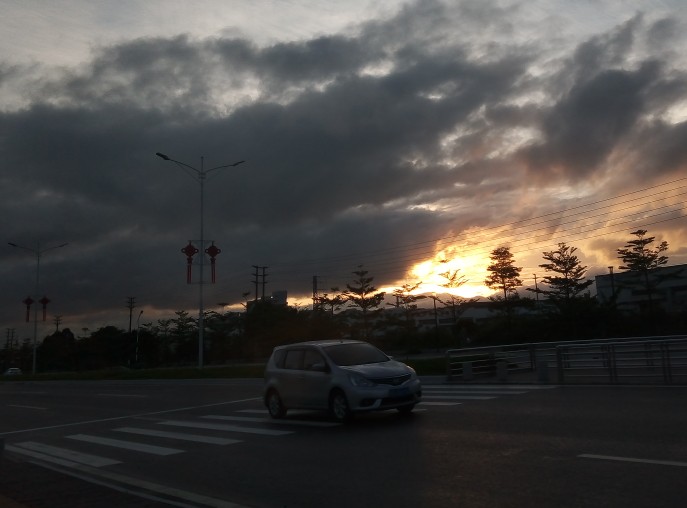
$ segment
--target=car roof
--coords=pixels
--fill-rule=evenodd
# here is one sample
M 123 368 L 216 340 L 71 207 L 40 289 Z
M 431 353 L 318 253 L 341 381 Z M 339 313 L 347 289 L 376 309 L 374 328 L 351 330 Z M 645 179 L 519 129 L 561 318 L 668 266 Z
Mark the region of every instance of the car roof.
M 364 341 L 345 339 L 327 339 L 323 340 L 316 340 L 299 342 L 275 347 L 275 350 L 303 346 L 310 346 L 327 347 L 335 345 L 344 344 L 361 344 L 365 343 Z

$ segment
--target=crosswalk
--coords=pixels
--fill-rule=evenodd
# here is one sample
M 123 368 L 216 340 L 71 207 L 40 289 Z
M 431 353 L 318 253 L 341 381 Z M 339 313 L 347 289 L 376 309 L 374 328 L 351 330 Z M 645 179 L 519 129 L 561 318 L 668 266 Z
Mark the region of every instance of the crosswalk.
M 521 395 L 533 390 L 551 389 L 557 387 L 552 385 L 429 385 L 423 387 L 423 397 L 422 406 L 450 406 L 459 405 L 466 401 L 478 401 L 491 400 L 501 396 Z
M 194 443 L 199 445 L 222 446 L 236 445 L 255 436 L 280 438 L 293 434 L 300 429 L 313 428 L 325 429 L 337 427 L 342 424 L 314 417 L 311 411 L 290 411 L 288 418 L 277 420 L 270 418 L 265 408 L 246 408 L 227 414 L 212 414 L 176 419 L 152 420 L 143 425 L 116 427 L 100 431 L 96 434 L 70 434 L 62 436 L 50 444 L 33 441 L 23 441 L 6 445 L 6 450 L 34 459 L 63 466 L 101 468 L 120 464 L 127 453 L 161 457 L 177 455 L 187 451 L 185 444 Z M 550 389 L 556 386 L 533 385 L 521 386 L 455 385 L 425 385 L 419 411 L 427 411 L 433 407 L 437 408 L 454 406 L 467 403 L 521 395 L 533 390 Z M 77 443 L 87 446 L 88 452 L 82 451 Z M 109 449 L 116 458 L 107 457 Z

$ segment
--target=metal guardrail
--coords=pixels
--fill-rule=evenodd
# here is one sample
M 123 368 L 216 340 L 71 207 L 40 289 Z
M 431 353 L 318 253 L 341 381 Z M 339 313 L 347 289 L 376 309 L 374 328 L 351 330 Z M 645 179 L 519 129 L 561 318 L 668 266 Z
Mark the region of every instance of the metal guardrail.
M 622 383 L 687 384 L 687 336 L 655 336 L 606 339 L 602 340 L 534 343 L 448 350 L 446 354 L 447 381 L 472 381 L 476 379 L 489 379 L 504 383 L 508 381 L 569 384 L 574 383 L 594 383 L 613 384 Z

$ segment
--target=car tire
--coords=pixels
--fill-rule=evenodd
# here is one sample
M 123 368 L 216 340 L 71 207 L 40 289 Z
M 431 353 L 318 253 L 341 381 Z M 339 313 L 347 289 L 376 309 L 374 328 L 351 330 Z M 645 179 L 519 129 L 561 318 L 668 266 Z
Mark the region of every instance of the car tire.
M 279 394 L 275 389 L 269 391 L 266 397 L 266 404 L 269 413 L 271 417 L 276 419 L 283 418 L 286 414 L 287 410 L 284 406 Z
M 342 422 L 350 421 L 352 414 L 345 393 L 340 390 L 335 390 L 330 394 L 329 405 L 330 415 L 337 421 Z
M 410 415 L 414 409 L 415 405 L 416 404 L 412 404 L 410 405 L 402 406 L 397 408 L 398 412 L 402 415 Z

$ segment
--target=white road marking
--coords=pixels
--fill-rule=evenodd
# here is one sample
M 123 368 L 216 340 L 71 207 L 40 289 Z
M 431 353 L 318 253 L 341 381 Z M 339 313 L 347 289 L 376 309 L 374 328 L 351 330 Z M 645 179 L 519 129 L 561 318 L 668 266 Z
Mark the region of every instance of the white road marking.
M 120 463 L 120 461 L 84 453 L 77 452 L 72 450 L 56 447 L 31 441 L 16 443 L 16 446 L 26 450 L 29 450 L 83 464 L 89 465 L 95 467 L 101 467 Z
M 5 450 L 26 455 L 45 462 L 60 465 L 60 468 L 51 466 L 47 464 L 40 464 L 47 468 L 84 480 L 94 484 L 103 485 L 109 488 L 144 498 L 157 500 L 173 506 L 188 508 L 195 506 L 205 506 L 215 508 L 249 508 L 245 506 L 231 502 L 198 494 L 132 477 L 94 468 L 89 466 L 72 462 L 8 445 Z M 142 493 L 140 489 L 154 494 Z M 155 497 L 155 494 L 164 496 L 164 498 Z M 126 484 L 130 489 L 120 487 Z M 181 501 L 170 500 L 171 497 Z M 195 503 L 190 505 L 185 503 Z
M 420 402 L 420 405 L 425 406 L 451 406 L 460 405 L 463 403 L 457 402 L 438 402 L 440 401 L 434 402 L 427 401 L 424 401 Z
M 491 400 L 497 398 L 492 396 L 462 395 L 457 394 L 453 395 L 454 394 L 446 395 L 428 395 L 426 396 L 423 392 L 423 399 L 437 399 L 442 400 L 440 399 L 455 400 Z
M 542 385 L 538 384 L 526 385 L 512 385 L 490 384 L 484 385 L 462 384 L 453 384 L 433 385 L 423 384 L 423 389 L 431 389 L 464 390 L 545 390 L 558 388 L 558 385 Z
M 164 425 L 213 430 L 242 433 L 246 433 L 263 435 L 278 436 L 290 434 L 294 432 L 246 427 L 234 425 L 216 424 L 199 422 L 179 421 L 170 420 L 168 421 L 159 422 L 159 424 Z
M 113 429 L 114 431 L 149 436 L 181 440 L 220 445 L 226 445 L 239 443 L 243 442 L 240 440 L 200 435 L 161 431 L 130 427 L 122 427 L 120 428 Z
M 264 418 L 243 417 L 212 415 L 208 415 L 201 418 L 208 419 L 242 422 L 253 423 L 278 424 L 296 425 L 314 427 L 331 427 L 340 426 L 340 423 L 332 422 L 297 420 L 282 419 Z
M 146 398 L 150 397 L 148 395 L 138 394 L 129 394 L 109 393 L 100 393 L 96 395 L 99 397 L 113 397 L 134 398 Z
M 424 390 L 423 388 L 423 396 L 426 394 L 448 394 L 473 395 L 510 395 L 523 394 L 528 392 L 520 391 L 511 391 L 489 390 L 471 390 L 467 389 L 463 390 L 440 390 L 432 389 Z
M 157 446 L 133 442 L 81 434 L 77 434 L 75 435 L 66 436 L 67 438 L 80 441 L 125 449 L 156 455 L 164 456 L 176 454 L 185 452 L 183 450 Z
M 42 407 L 25 405 L 13 405 L 9 404 L 6 406 L 11 407 L 26 409 L 42 410 L 46 410 L 47 409 L 46 407 Z
M 657 460 L 623 457 L 601 455 L 587 454 L 582 454 L 577 456 L 580 458 L 585 458 L 605 460 L 639 463 L 662 465 L 682 467 L 687 467 L 687 462 L 671 461 Z
M 93 420 L 89 420 L 49 426 L 31 428 L 5 432 L 0 432 L 0 436 L 7 435 L 44 430 L 48 430 L 60 428 L 112 421 L 156 415 L 196 409 L 210 407 L 261 400 L 261 398 L 247 398 L 249 399 L 234 400 L 230 401 L 193 406 L 183 407 L 165 410 L 148 412 L 122 416 L 107 418 Z

